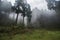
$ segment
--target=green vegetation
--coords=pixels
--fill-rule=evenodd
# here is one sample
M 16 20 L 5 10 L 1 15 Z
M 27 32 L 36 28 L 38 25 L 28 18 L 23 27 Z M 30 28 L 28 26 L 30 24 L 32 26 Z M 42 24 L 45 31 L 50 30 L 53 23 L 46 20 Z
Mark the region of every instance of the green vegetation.
M 41 10 L 40 10 L 36 8 L 34 10 L 33 7 L 31 11 L 31 8 L 30 3 L 29 3 L 25 0 L 15 0 L 14 7 L 11 2 L 9 2 L 6 0 L 5 1 L 3 0 L 4 1 L 0 0 L 0 40 L 60 40 L 60 30 L 59 32 L 60 28 L 60 1 L 55 1 L 57 0 L 53 1 L 55 0 L 51 1 L 53 0 L 48 1 L 50 0 L 45 0 L 43 1 L 47 1 L 47 5 L 45 5 L 49 7 L 47 8 L 50 9 L 50 11 L 46 10 L 43 9 L 43 6 Z M 19 23 L 20 19 L 19 15 L 20 16 L 21 16 L 21 19 L 23 16 L 23 20 L 20 21 L 23 23 Z M 23 24 L 28 24 L 26 26 Z M 51 10 L 52 8 L 54 10 Z M 38 14 L 40 15 L 35 15 Z M 25 17 L 26 15 L 26 19 Z M 20 14 L 21 12 L 21 15 Z
M 4 32 L 4 35 L 0 37 L 1 40 L 60 40 L 60 31 L 54 31 L 42 30 L 37 29 L 31 30 L 27 29 L 26 32 L 27 33 L 13 35 L 14 36 L 7 36 Z M 27 32 L 27 30 L 28 30 L 28 31 Z

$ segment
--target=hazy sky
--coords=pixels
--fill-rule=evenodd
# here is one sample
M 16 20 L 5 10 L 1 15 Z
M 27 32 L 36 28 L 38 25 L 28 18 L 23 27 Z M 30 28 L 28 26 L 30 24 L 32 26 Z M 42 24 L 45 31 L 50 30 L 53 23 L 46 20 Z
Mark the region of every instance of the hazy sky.
M 15 1 L 16 0 L 7 0 L 7 1 L 12 3 L 13 6 L 15 2 Z
M 30 5 L 32 10 L 33 9 L 36 7 L 39 9 L 47 9 L 47 2 L 44 0 L 27 0 L 27 1 Z M 7 0 L 9 1 L 13 4 L 11 5 L 14 5 L 15 1 L 16 0 Z
M 47 2 L 44 0 L 27 0 L 27 1 L 30 5 L 32 10 L 33 9 L 36 7 L 39 9 L 47 9 Z

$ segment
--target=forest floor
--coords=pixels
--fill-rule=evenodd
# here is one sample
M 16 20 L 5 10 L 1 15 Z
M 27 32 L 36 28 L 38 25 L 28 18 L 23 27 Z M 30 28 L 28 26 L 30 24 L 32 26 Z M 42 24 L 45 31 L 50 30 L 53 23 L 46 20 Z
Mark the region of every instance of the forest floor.
M 21 34 L 17 34 L 13 36 L 11 36 L 11 38 L 4 33 L 5 35 L 4 36 L 0 36 L 0 40 L 60 40 L 60 31 L 50 31 L 43 29 L 42 30 L 38 29 L 35 29 L 32 31 Z

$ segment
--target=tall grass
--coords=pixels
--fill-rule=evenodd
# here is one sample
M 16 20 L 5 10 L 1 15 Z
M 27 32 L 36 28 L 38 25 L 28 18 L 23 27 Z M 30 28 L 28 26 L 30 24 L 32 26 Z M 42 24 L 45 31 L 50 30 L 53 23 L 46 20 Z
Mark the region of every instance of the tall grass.
M 29 30 L 29 32 L 27 31 L 26 33 L 22 34 L 17 34 L 12 36 L 12 38 L 8 37 L 10 36 L 5 35 L 1 37 L 0 38 L 2 40 L 60 40 L 60 31 L 50 31 L 43 29 L 42 30 L 38 29 L 33 29 L 35 30 Z M 27 28 L 27 30 L 28 30 L 28 29 Z

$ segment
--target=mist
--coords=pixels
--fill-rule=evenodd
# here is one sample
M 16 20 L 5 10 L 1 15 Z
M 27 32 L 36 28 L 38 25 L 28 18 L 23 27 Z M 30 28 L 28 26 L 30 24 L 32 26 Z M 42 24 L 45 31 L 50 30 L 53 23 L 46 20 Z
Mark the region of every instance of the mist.
M 59 10 L 60 10 L 58 6 L 59 4 L 58 4 L 60 1 L 59 0 L 27 0 L 23 2 L 26 4 L 28 3 L 30 5 L 31 11 L 33 12 L 31 13 L 31 23 L 35 23 L 38 24 L 37 20 L 38 21 L 39 18 L 39 21 L 42 20 L 44 21 L 44 25 L 50 24 L 49 25 L 52 24 L 53 25 L 52 23 L 56 23 L 56 24 L 59 24 L 59 20 L 60 20 L 59 17 L 60 16 L 59 14 L 60 13 Z M 12 11 L 12 9 L 11 8 L 12 6 L 16 6 L 17 5 L 16 3 L 15 0 L 2 0 L 2 3 L 1 3 L 2 5 L 1 6 L 2 8 L 1 8 L 1 13 L 2 13 L 2 15 L 4 14 L 4 15 L 7 15 L 8 17 L 7 19 L 8 19 L 15 22 L 16 21 L 17 14 L 15 13 L 15 11 Z M 19 15 L 18 15 L 18 20 L 17 23 L 19 24 L 20 23 L 23 22 L 23 16 L 22 13 L 19 13 Z M 28 22 L 27 22 L 28 21 L 28 17 L 26 16 L 24 17 L 24 22 L 27 25 Z M 3 17 L 5 17 L 3 16 Z M 43 18 L 41 19 L 41 18 Z M 22 8 L 21 8 L 22 9 Z M 3 18 L 4 19 L 4 18 Z M 8 23 L 9 23 L 9 22 Z M 36 22 L 37 22 L 37 23 Z
M 0 0 L 0 40 L 60 40 L 60 0 Z

